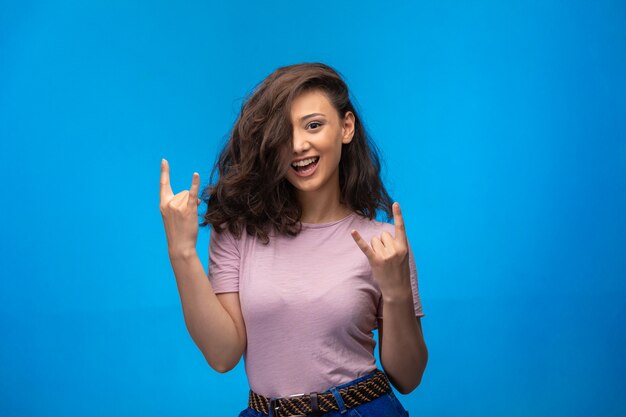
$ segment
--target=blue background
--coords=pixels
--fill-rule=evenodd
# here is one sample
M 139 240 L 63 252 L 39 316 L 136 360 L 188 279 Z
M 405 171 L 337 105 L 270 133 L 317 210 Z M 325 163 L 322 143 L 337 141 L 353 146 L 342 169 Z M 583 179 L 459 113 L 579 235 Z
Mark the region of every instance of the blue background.
M 431 357 L 420 387 L 400 400 L 414 416 L 612 416 L 626 413 L 626 304 L 626 4 L 622 1 L 536 1 L 304 2 L 294 2 L 54 1 L 2 1 L 0 17 L 0 171 L 1 179 L 0 416 L 234 416 L 246 406 L 248 389 L 242 361 L 234 371 L 222 375 L 210 369 L 186 331 L 159 210 L 159 165 L 162 157 L 169 159 L 174 193 L 190 187 L 193 171 L 199 171 L 203 187 L 245 95 L 277 66 L 320 60 L 340 70 L 384 159 L 384 179 L 394 199 L 401 203 L 417 264 L 424 312 L 423 329 Z M 208 229 L 201 229 L 197 248 L 206 269 L 208 258 Z

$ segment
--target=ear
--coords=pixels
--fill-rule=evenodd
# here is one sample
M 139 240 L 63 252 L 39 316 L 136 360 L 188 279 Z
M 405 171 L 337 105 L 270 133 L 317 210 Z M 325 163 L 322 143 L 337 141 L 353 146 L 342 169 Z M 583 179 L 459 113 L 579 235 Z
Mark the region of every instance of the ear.
M 347 111 L 345 115 L 343 120 L 342 137 L 342 144 L 346 144 L 350 143 L 353 138 L 355 129 L 355 119 L 354 115 L 351 111 Z

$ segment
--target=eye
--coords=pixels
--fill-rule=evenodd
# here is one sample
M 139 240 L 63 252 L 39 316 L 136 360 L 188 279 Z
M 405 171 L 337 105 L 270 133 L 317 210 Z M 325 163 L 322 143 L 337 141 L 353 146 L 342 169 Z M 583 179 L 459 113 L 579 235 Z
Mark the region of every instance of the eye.
M 313 121 L 307 125 L 307 128 L 316 129 L 320 126 L 323 125 L 319 122 Z

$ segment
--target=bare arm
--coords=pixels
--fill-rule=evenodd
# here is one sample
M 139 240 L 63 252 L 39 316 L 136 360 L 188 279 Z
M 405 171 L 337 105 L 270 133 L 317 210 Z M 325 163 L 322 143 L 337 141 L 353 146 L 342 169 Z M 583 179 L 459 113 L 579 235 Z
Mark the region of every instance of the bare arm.
M 246 333 L 237 292 L 215 294 L 197 254 L 195 251 L 186 253 L 170 253 L 170 259 L 174 272 L 182 305 L 186 326 L 193 340 L 203 354 L 209 365 L 218 372 L 227 372 L 236 366 L 244 351 L 246 344 Z
M 400 393 L 407 394 L 414 390 L 420 383 L 428 361 L 428 352 L 423 336 L 420 318 L 415 316 L 413 308 L 412 299 L 401 302 L 386 301 L 384 309 L 385 319 L 378 319 L 379 347 L 379 354 L 383 368 L 394 386 Z M 383 320 L 385 324 L 385 329 L 383 332 Z
M 423 338 L 420 319 L 415 315 L 411 281 L 410 248 L 399 204 L 396 201 L 393 205 L 395 236 L 384 230 L 380 237 L 374 236 L 371 240 L 371 246 L 366 243 L 358 231 L 352 229 L 352 237 L 367 257 L 372 268 L 373 277 L 378 283 L 382 292 L 385 329 L 383 333 L 383 320 L 379 320 L 379 344 L 381 363 L 391 382 L 401 393 L 406 394 L 412 391 L 419 385 L 427 363 L 428 353 Z
M 200 181 L 198 173 L 194 173 L 191 188 L 174 195 L 170 185 L 169 172 L 169 163 L 164 158 L 161 162 L 160 187 L 160 208 L 167 238 L 170 261 L 175 275 L 187 328 L 192 338 L 203 354 L 210 366 L 219 372 L 226 372 L 236 366 L 242 355 L 246 345 L 246 334 L 237 292 L 217 295 L 215 294 L 196 252 L 196 246 L 198 230 L 198 216 L 197 207 L 200 202 L 198 195 Z

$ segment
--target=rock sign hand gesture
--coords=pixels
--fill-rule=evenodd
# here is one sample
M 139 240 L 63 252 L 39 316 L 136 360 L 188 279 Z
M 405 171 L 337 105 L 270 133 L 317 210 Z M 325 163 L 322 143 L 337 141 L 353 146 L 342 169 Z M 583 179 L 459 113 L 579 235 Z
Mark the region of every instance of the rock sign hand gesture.
M 191 188 L 180 192 L 174 195 L 170 185 L 169 166 L 167 160 L 163 159 L 161 163 L 160 184 L 160 208 L 166 233 L 168 248 L 170 254 L 187 254 L 195 251 L 198 232 L 198 206 L 201 201 L 198 197 L 198 193 L 200 181 L 199 174 L 194 171 Z
M 368 259 L 373 273 L 374 278 L 378 283 L 382 293 L 386 296 L 401 297 L 411 293 L 410 282 L 410 272 L 408 258 L 408 243 L 403 220 L 399 204 L 396 202 L 392 205 L 393 210 L 395 229 L 395 237 L 392 237 L 387 231 L 383 231 L 380 237 L 375 236 L 371 240 L 371 246 L 363 239 L 357 230 L 352 229 L 351 234 L 356 243 Z

